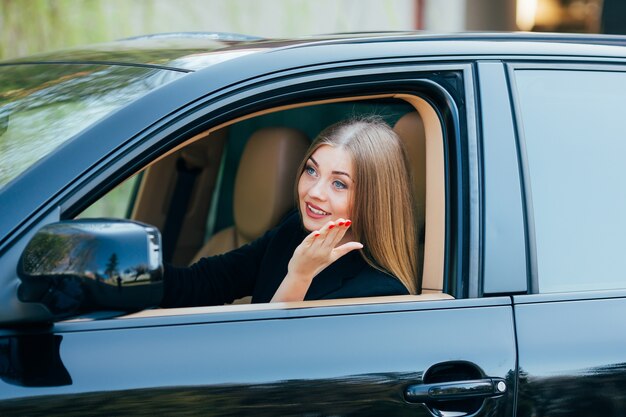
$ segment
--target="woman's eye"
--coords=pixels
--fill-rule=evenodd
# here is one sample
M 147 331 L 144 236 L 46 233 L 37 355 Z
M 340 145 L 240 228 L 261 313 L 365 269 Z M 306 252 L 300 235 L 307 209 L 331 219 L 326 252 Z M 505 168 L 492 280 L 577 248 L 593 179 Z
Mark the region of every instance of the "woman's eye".
M 305 168 L 305 172 L 309 175 L 314 176 L 316 175 L 316 172 L 314 168 L 310 166 L 308 166 Z
M 336 188 L 341 189 L 346 189 L 347 187 L 344 183 L 338 180 L 336 180 L 333 182 L 333 186 Z

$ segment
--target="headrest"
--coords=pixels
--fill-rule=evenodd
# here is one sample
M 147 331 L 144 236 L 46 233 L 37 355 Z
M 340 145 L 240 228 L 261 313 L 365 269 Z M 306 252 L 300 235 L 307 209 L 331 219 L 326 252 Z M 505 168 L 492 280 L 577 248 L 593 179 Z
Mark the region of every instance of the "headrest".
M 417 112 L 411 112 L 402 116 L 396 123 L 393 128 L 403 142 L 407 152 L 409 167 L 412 177 L 415 196 L 417 200 L 418 210 L 418 215 L 423 221 L 423 208 L 425 201 L 425 189 L 426 187 L 425 174 L 426 161 L 425 156 L 425 130 L 423 120 Z
M 267 230 L 275 226 L 295 203 L 294 190 L 298 168 L 309 146 L 309 140 L 303 133 L 295 129 L 278 127 L 260 129 L 251 136 L 244 149 L 237 172 L 234 193 L 234 218 L 238 236 L 242 240 L 241 244 L 249 242 L 259 237 Z
M 396 123 L 393 128 L 403 142 L 409 158 L 409 163 L 415 168 L 416 166 L 421 167 L 425 167 L 425 130 L 423 120 L 417 112 L 411 112 L 402 116 Z

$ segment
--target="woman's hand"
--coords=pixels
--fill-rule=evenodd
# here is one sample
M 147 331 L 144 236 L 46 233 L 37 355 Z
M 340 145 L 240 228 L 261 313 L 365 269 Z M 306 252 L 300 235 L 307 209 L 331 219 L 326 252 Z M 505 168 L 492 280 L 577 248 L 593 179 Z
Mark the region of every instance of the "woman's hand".
M 338 246 L 351 225 L 351 220 L 339 219 L 329 222 L 320 230 L 311 232 L 296 249 L 288 265 L 288 272 L 271 301 L 302 301 L 314 277 L 325 268 L 352 250 L 361 249 L 363 245 L 357 242 L 348 242 Z

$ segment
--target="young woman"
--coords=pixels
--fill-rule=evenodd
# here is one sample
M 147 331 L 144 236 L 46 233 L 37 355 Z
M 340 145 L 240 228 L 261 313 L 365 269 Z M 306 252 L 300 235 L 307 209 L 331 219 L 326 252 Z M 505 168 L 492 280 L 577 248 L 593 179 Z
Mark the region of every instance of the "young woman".
M 251 294 L 253 303 L 411 294 L 419 293 L 417 247 L 414 211 L 405 151 L 398 137 L 388 125 L 376 118 L 340 122 L 326 129 L 312 143 L 303 161 L 296 184 L 297 212 L 287 217 L 281 224 L 253 242 L 226 254 L 205 258 L 188 268 L 165 267 L 165 294 L 161 306 L 172 307 L 224 304 Z

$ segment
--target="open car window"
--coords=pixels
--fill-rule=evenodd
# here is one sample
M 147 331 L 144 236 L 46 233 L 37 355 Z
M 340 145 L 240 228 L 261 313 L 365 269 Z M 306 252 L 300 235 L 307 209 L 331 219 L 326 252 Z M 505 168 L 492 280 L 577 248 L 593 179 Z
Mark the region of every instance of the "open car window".
M 432 106 L 420 97 L 408 95 L 396 96 L 382 95 L 373 97 L 330 100 L 319 103 L 300 103 L 278 109 L 269 109 L 242 119 L 211 128 L 192 137 L 182 146 L 157 160 L 110 192 L 82 213 L 79 217 L 117 216 L 124 211 L 130 219 L 154 225 L 162 232 L 164 262 L 179 266 L 189 265 L 202 257 L 221 254 L 254 240 L 273 227 L 293 209 L 296 170 L 309 143 L 326 127 L 338 121 L 357 116 L 375 115 L 383 118 L 400 136 L 408 153 L 412 192 L 415 196 L 419 238 L 418 247 L 423 296 L 393 297 L 373 297 L 369 299 L 350 299 L 313 302 L 305 301 L 303 305 L 336 305 L 453 298 L 444 292 L 443 268 L 445 215 L 443 141 L 441 122 Z M 266 143 L 287 142 L 287 151 L 270 148 Z M 175 312 L 161 309 L 144 314 L 152 315 L 175 314 Z M 301 307 L 303 303 L 282 303 L 280 308 Z M 221 311 L 220 307 L 194 309 L 196 311 Z M 271 305 L 263 307 L 251 305 L 241 309 L 277 308 Z M 234 304 L 248 304 L 251 298 L 245 297 Z M 263 146 L 253 145 L 258 140 L 265 141 Z

